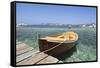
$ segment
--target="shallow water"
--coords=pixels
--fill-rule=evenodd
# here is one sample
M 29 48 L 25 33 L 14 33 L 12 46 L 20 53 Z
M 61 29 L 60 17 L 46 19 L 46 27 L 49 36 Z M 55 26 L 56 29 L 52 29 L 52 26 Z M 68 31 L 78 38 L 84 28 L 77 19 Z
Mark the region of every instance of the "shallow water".
M 41 35 L 41 37 L 47 36 L 53 34 L 59 33 L 67 31 L 73 31 L 78 33 L 79 37 L 79 39 L 77 43 L 75 48 L 74 49 L 59 56 L 57 56 L 58 58 L 59 59 L 65 62 L 71 62 L 86 61 L 95 61 L 96 59 L 96 29 L 94 28 L 75 28 L 71 29 L 63 28 L 49 28 L 45 27 L 47 28 L 43 27 L 45 28 L 36 27 L 38 28 L 34 27 L 20 27 L 15 31 L 17 31 L 16 36 L 16 41 L 20 41 L 25 43 L 38 50 L 38 44 L 37 37 L 37 33 Z

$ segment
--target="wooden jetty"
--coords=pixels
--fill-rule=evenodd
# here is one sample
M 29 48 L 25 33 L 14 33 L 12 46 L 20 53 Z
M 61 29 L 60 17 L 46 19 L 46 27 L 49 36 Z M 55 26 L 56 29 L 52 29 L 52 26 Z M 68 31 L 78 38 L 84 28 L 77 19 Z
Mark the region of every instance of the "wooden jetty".
M 43 64 L 57 63 L 63 63 L 63 62 L 54 57 L 49 55 L 42 52 L 40 52 L 31 47 L 24 43 L 18 42 L 16 45 L 16 65 L 30 65 Z

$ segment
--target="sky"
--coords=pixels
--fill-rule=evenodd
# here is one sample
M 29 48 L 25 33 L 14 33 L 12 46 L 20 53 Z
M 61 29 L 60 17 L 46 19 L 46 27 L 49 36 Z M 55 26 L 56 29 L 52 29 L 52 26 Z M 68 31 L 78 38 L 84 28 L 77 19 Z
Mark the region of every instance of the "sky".
M 26 24 L 36 24 L 49 23 L 64 24 L 85 24 L 92 23 L 96 23 L 96 8 L 94 7 L 87 7 L 73 6 L 69 6 L 53 5 L 48 5 L 38 4 L 22 3 L 17 3 L 16 6 L 16 20 L 17 24 L 23 23 Z

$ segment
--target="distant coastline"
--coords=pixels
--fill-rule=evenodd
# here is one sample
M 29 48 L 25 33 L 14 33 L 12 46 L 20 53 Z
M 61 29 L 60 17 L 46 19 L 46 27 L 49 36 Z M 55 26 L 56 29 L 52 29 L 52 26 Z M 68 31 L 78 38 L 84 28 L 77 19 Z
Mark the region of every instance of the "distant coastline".
M 73 24 L 75 25 L 71 24 L 33 24 L 29 25 L 21 23 L 22 24 L 17 24 L 16 27 L 53 27 L 66 28 L 96 28 L 96 24 L 95 23 L 85 24 Z

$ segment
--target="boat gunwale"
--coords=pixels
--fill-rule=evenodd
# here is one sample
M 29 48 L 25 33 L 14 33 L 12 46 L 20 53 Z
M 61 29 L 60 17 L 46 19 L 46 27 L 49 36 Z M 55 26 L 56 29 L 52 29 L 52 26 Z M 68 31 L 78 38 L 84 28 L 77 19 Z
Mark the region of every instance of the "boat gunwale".
M 75 33 L 76 37 L 75 40 L 67 40 L 63 43 L 73 43 L 77 41 L 78 39 L 78 35 L 79 34 Z M 51 42 L 60 43 L 64 41 L 56 40 L 49 40 L 45 38 L 38 38 L 42 40 L 42 39 L 48 41 L 46 42 Z M 50 37 L 50 36 L 49 35 L 49 37 Z

